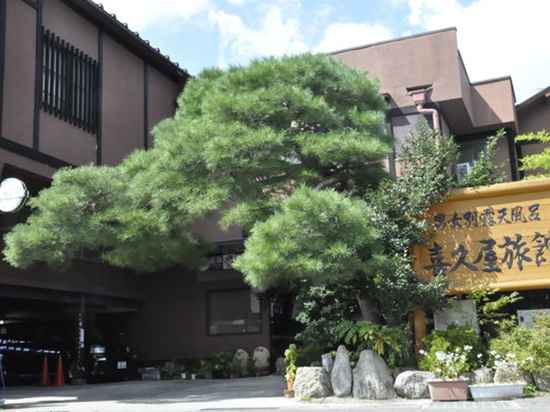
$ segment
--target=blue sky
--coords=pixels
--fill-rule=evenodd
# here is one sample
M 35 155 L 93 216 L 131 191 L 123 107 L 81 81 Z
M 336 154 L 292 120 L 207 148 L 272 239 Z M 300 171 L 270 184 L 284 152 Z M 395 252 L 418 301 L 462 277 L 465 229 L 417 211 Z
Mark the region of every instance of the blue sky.
M 243 64 L 256 57 L 298 53 L 308 51 L 330 51 L 456 25 L 458 31 L 459 47 L 472 81 L 512 74 L 519 102 L 550 84 L 550 50 L 548 28 L 550 1 L 546 0 L 101 0 L 106 10 L 116 13 L 119 20 L 123 21 L 193 74 L 206 67 Z

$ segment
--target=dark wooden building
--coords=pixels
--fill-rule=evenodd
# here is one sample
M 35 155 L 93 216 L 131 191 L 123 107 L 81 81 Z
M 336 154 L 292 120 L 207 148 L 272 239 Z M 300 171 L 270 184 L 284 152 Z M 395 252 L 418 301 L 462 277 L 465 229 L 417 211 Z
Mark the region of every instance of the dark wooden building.
M 93 1 L 85 0 L 0 0 L 0 170 L 2 178 L 16 177 L 24 181 L 33 195 L 49 185 L 53 174 L 58 168 L 88 164 L 115 165 L 136 149 L 146 149 L 153 144 L 150 131 L 157 122 L 174 114 L 177 98 L 189 77 L 188 73 Z M 258 310 L 243 336 L 243 325 L 233 326 L 224 317 L 224 302 L 236 296 L 245 300 L 233 317 L 242 318 L 242 312 L 250 313 L 250 294 L 238 276 L 223 274 L 221 282 L 211 282 L 217 275 L 192 274 L 181 271 L 147 276 L 112 268 L 84 259 L 67 270 L 57 270 L 41 266 L 22 271 L 0 262 L 0 350 L 8 348 L 2 342 L 19 341 L 22 349 L 55 348 L 70 352 L 76 345 L 75 320 L 84 303 L 86 318 L 86 344 L 101 343 L 114 350 L 122 346 L 129 346 L 144 360 L 204 355 L 223 348 L 233 339 L 235 347 L 268 344 L 268 326 L 264 322 L 256 299 L 251 304 Z M 31 375 L 40 371 L 40 361 L 35 357 L 33 361 L 7 353 L 8 372 Z M 27 217 L 28 210 L 24 209 L 17 213 L 0 215 L 2 234 Z M 209 227 L 199 228 L 208 235 Z

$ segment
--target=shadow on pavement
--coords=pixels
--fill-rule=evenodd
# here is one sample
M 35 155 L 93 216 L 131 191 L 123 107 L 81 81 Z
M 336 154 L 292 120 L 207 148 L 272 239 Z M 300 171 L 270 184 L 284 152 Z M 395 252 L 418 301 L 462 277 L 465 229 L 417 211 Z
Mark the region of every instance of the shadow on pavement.
M 140 381 L 109 384 L 88 385 L 77 387 L 66 386 L 62 388 L 17 388 L 9 389 L 3 394 L 7 402 L 0 409 L 24 409 L 53 406 L 58 407 L 78 403 L 109 401 L 124 404 L 142 404 L 155 405 L 185 403 L 203 403 L 261 398 L 281 398 L 283 389 L 283 380 L 278 376 L 268 376 L 268 377 L 220 380 L 176 381 L 164 381 L 146 382 Z

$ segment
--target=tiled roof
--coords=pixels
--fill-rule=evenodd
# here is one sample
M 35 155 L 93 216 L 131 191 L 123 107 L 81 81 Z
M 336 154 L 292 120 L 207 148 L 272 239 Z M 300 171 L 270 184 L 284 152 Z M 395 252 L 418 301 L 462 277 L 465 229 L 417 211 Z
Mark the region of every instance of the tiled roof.
M 522 109 L 542 99 L 549 99 L 550 97 L 550 86 L 548 86 L 535 94 L 531 96 L 517 105 L 517 108 L 521 110 Z

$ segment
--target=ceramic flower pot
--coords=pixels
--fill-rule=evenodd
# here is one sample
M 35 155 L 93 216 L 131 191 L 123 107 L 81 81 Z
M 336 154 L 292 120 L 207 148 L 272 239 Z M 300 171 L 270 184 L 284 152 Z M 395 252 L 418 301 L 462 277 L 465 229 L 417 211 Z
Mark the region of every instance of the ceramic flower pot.
M 509 384 L 482 384 L 470 385 L 469 387 L 474 401 L 490 401 L 517 398 L 523 397 L 523 391 L 526 384 L 518 383 L 511 383 Z
M 433 401 L 466 401 L 468 398 L 468 381 L 461 379 L 455 379 L 453 380 L 436 380 L 428 381 L 430 396 Z

